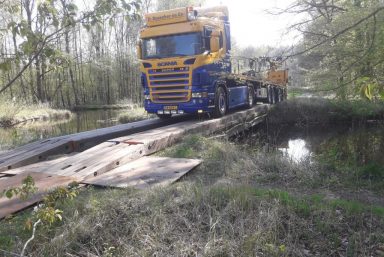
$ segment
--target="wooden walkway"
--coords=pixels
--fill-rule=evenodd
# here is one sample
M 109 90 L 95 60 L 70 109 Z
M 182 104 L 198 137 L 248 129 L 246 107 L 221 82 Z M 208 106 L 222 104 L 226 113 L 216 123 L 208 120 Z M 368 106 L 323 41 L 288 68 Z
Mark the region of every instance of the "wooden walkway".
M 19 162 L 19 168 L 4 169 L 0 171 L 0 175 L 13 176 L 19 180 L 29 174 L 40 174 L 42 180 L 49 178 L 52 183 L 52 187 L 46 186 L 43 188 L 52 188 L 57 187 L 57 183 L 70 180 L 82 183 L 108 186 L 129 185 L 141 185 L 137 187 L 147 187 L 153 180 L 150 176 L 155 176 L 159 182 L 164 183 L 164 180 L 175 181 L 185 174 L 188 170 L 183 168 L 183 171 L 173 171 L 164 175 L 160 180 L 159 172 L 153 170 L 154 165 L 148 168 L 139 167 L 134 161 L 140 159 L 138 163 L 150 163 L 150 161 L 145 162 L 145 159 L 140 161 L 142 157 L 152 154 L 169 146 L 179 141 L 186 135 L 200 133 L 198 134 L 207 135 L 215 133 L 228 133 L 232 134 L 248 128 L 262 121 L 265 114 L 268 109 L 268 105 L 259 105 L 253 108 L 241 111 L 225 116 L 219 119 L 203 120 L 189 120 L 116 138 L 112 140 L 109 139 L 91 148 L 79 153 L 44 162 L 40 162 L 21 167 L 24 164 Z M 13 178 L 4 177 L 0 179 L 0 191 L 4 190 L 8 180 Z M 23 149 L 24 153 L 19 156 L 28 155 L 28 151 L 35 151 L 33 147 Z M 123 173 L 129 172 L 136 166 L 134 174 L 128 175 Z M 121 181 L 117 181 L 111 178 L 112 175 L 119 176 Z M 13 151 L 15 160 L 18 156 L 16 151 Z M 200 162 L 191 160 L 191 163 L 199 164 Z M 56 140 L 52 140 L 52 144 L 55 144 Z
M 188 119 L 188 116 L 183 116 L 175 117 L 175 119 L 166 120 L 154 119 L 146 120 L 104 128 L 68 135 L 37 141 L 17 148 L 5 153 L 0 153 L 0 171 L 3 171 L 46 160 L 49 156 L 61 154 L 66 154 L 74 152 L 81 152 L 109 139 L 123 136 L 175 123 Z

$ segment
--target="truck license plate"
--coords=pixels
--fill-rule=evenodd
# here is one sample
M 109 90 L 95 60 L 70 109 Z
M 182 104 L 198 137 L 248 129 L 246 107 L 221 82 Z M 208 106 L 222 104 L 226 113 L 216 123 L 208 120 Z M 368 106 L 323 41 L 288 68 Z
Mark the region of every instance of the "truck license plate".
M 164 106 L 164 110 L 177 110 L 178 108 L 178 106 Z

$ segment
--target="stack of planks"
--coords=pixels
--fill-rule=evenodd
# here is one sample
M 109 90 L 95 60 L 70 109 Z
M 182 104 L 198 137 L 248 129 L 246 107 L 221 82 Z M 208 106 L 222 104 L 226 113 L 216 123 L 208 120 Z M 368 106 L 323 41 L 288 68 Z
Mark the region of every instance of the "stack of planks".
M 104 186 L 122 187 L 133 186 L 139 188 L 146 188 L 153 185 L 166 185 L 176 181 L 190 170 L 201 163 L 201 160 L 179 159 L 152 157 L 145 157 L 165 148 L 181 140 L 185 135 L 197 133 L 207 135 L 219 132 L 230 132 L 239 131 L 239 126 L 245 129 L 254 124 L 261 121 L 260 117 L 266 113 L 268 106 L 263 105 L 228 115 L 222 118 L 202 121 L 190 120 L 121 137 L 106 141 L 80 153 L 70 156 L 66 156 L 53 160 L 36 163 L 21 167 L 1 170 L 0 174 L 14 177 L 6 177 L 0 181 L 0 192 L 8 187 L 17 185 L 25 177 L 29 174 L 33 174 L 37 180 L 37 186 L 42 185 L 41 190 L 51 190 L 56 187 L 75 180 L 80 183 Z M 10 211 L 0 212 L 0 218 L 39 201 L 42 197 L 37 197 L 23 205 L 13 208 L 6 208 Z M 6 205 L 13 205 L 13 202 L 0 202 L 0 210 Z

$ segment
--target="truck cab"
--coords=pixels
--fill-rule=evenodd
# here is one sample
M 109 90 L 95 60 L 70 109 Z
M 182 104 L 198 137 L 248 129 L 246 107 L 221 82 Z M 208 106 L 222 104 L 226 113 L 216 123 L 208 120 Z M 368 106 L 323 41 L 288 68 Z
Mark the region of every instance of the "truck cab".
M 244 104 L 247 93 L 235 88 L 229 89 L 222 77 L 231 72 L 231 65 L 229 54 L 231 47 L 228 11 L 225 6 L 211 8 L 195 8 L 189 7 L 154 13 L 146 14 L 146 26 L 141 30 L 138 51 L 141 64 L 141 77 L 145 100 L 144 105 L 147 112 L 157 114 L 161 117 L 167 117 L 173 114 L 184 113 L 213 113 L 217 116 L 224 115 L 227 109 Z
M 174 114 L 191 113 L 209 113 L 216 117 L 224 116 L 228 110 L 242 106 L 250 107 L 258 100 L 270 103 L 275 103 L 286 98 L 287 71 L 276 70 L 276 66 L 270 65 L 271 69 L 265 79 L 260 79 L 256 76 L 232 73 L 230 53 L 231 47 L 231 36 L 228 9 L 224 6 L 201 8 L 188 7 L 147 14 L 145 18 L 146 26 L 140 31 L 138 49 L 137 49 L 140 61 L 141 79 L 144 92 L 144 108 L 149 113 L 154 113 L 163 118 L 168 118 Z

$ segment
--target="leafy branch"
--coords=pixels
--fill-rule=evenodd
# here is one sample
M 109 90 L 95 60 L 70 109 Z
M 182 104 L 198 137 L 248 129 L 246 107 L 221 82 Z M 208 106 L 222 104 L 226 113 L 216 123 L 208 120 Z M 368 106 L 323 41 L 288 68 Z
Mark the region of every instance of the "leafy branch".
M 374 17 L 380 12 L 384 10 L 384 7 L 379 7 L 379 8 L 369 14 L 351 25 L 343 29 L 331 36 L 330 36 L 323 40 L 303 50 L 290 55 L 285 56 L 286 59 L 300 55 L 304 54 L 328 42 L 334 40 L 350 30 L 356 27 L 372 17 Z
M 25 256 L 25 252 L 28 246 L 35 238 L 37 227 L 41 224 L 51 226 L 57 221 L 62 221 L 62 215 L 63 211 L 57 208 L 57 205 L 66 201 L 74 199 L 79 193 L 78 183 L 74 182 L 65 187 L 59 187 L 44 197 L 42 203 L 37 206 L 32 215 L 25 223 L 25 227 L 29 230 L 32 230 L 32 234 L 30 238 L 26 241 L 21 252 L 20 256 Z M 30 176 L 28 176 L 22 180 L 22 184 L 20 187 L 10 188 L 4 191 L 0 194 L 0 198 L 5 196 L 10 199 L 10 198 L 18 196 L 20 199 L 25 200 L 36 192 L 38 189 L 35 185 L 34 179 Z

